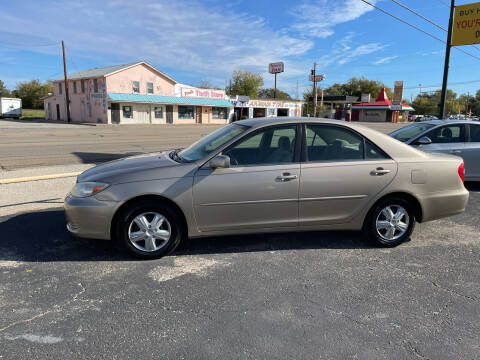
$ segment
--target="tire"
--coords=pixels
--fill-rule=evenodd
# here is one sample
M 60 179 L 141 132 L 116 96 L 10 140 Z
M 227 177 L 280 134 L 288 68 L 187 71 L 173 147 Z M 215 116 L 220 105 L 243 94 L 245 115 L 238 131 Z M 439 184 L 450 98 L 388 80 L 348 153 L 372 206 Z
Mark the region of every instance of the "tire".
M 122 212 L 119 216 L 116 226 L 117 239 L 119 243 L 129 254 L 142 259 L 158 259 L 173 252 L 180 243 L 185 234 L 185 231 L 181 217 L 175 209 L 158 201 L 144 200 L 126 208 Z
M 385 247 L 394 247 L 404 242 L 410 238 L 415 226 L 415 216 L 412 205 L 406 200 L 400 197 L 390 197 L 382 200 L 375 204 L 369 212 L 365 221 L 363 231 L 366 238 L 380 246 Z

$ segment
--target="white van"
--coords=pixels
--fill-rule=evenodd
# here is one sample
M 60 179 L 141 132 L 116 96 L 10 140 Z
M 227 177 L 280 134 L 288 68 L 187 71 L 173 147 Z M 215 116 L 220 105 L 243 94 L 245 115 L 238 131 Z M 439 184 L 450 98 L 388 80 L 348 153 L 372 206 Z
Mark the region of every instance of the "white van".
M 21 99 L 17 98 L 12 98 L 0 97 L 0 118 L 4 118 L 8 117 L 15 118 L 20 118 L 22 114 L 22 103 Z

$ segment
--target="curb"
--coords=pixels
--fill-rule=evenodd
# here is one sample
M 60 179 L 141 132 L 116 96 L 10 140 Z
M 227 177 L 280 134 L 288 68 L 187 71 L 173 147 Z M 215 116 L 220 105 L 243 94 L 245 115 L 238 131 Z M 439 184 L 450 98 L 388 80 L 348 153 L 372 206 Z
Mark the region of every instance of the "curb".
M 27 177 L 16 178 L 6 179 L 0 179 L 0 184 L 7 184 L 25 182 L 54 179 L 60 178 L 73 177 L 77 176 L 83 172 L 73 172 L 71 173 L 65 173 L 46 175 Z

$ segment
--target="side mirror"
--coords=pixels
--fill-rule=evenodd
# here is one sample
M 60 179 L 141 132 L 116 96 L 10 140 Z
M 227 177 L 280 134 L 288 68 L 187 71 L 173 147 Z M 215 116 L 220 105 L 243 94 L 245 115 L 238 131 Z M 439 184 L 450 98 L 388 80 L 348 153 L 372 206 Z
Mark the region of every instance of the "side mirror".
M 415 145 L 428 145 L 432 143 L 432 141 L 429 137 L 425 136 L 424 136 L 420 138 L 415 142 Z
M 226 155 L 218 155 L 216 156 L 208 162 L 208 167 L 213 168 L 211 169 L 220 168 L 229 168 L 230 166 L 230 157 Z

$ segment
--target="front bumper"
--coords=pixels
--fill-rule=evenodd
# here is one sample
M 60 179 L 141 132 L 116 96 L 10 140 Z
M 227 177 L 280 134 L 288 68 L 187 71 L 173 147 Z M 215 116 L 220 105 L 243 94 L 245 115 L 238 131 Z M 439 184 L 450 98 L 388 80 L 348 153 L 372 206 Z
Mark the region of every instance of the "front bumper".
M 111 221 L 118 205 L 118 202 L 105 201 L 101 201 L 93 197 L 80 198 L 74 197 L 69 194 L 65 199 L 64 206 L 67 222 L 67 230 L 78 237 L 87 238 L 91 238 L 107 240 L 111 240 L 110 231 Z

